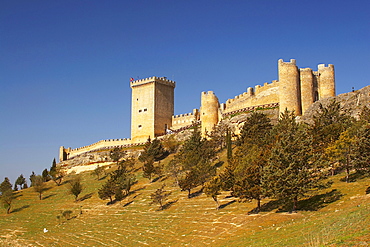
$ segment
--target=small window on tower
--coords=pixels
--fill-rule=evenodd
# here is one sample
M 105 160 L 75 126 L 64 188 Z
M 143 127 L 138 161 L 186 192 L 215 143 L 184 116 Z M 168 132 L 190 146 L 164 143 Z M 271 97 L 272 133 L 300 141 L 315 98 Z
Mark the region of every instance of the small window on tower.
M 142 127 L 142 125 L 138 125 L 138 128 L 141 129 Z
M 140 112 L 142 112 L 141 108 L 139 111 Z
M 147 108 L 144 108 L 144 112 L 148 111 L 147 110 Z

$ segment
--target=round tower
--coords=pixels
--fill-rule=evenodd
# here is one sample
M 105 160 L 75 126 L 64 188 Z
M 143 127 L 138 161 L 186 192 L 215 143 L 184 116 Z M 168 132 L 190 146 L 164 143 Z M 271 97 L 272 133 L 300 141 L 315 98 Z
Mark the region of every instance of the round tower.
M 219 103 L 218 99 L 215 94 L 211 91 L 207 91 L 209 92 L 202 92 L 201 97 L 201 107 L 200 112 L 201 128 L 202 136 L 205 137 L 207 132 L 209 133 L 213 130 L 214 126 L 218 124 L 219 118 Z
M 334 65 L 330 64 L 326 67 L 325 64 L 320 64 L 318 65 L 319 83 L 318 81 L 319 95 L 320 99 L 322 99 L 335 96 L 336 95 L 335 90 L 335 82 Z
M 300 80 L 298 68 L 297 68 L 295 59 L 291 59 L 290 62 L 284 62 L 281 58 L 278 62 L 279 89 L 279 103 L 280 113 L 284 112 L 286 108 L 290 111 L 294 111 L 295 115 L 301 115 L 300 87 L 299 79 Z
M 311 104 L 315 101 L 314 94 L 314 80 L 313 73 L 311 68 L 302 68 L 301 70 L 300 68 L 300 73 L 301 93 L 301 99 L 302 115 L 306 111 Z

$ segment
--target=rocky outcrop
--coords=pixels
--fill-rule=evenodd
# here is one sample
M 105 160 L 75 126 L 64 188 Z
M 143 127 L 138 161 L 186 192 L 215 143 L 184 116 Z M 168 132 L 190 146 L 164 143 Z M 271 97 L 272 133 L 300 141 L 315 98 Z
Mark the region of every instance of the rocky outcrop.
M 310 123 L 313 116 L 318 110 L 321 103 L 324 107 L 334 100 L 340 103 L 342 110 L 354 117 L 357 118 L 361 112 L 364 106 L 370 107 L 370 85 L 361 89 L 351 92 L 338 95 L 334 97 L 330 97 L 322 100 L 317 101 L 310 106 L 307 110 L 303 116 L 299 117 L 300 120 L 305 122 Z
M 81 154 L 74 157 L 65 161 L 61 162 L 57 165 L 62 167 L 67 170 L 77 166 L 83 166 L 93 164 L 103 163 L 112 161 L 110 157 L 110 151 L 112 150 L 108 150 L 100 151 L 102 150 L 98 151 L 93 151 Z M 127 149 L 127 156 L 130 157 L 138 157 L 141 151 L 141 149 Z

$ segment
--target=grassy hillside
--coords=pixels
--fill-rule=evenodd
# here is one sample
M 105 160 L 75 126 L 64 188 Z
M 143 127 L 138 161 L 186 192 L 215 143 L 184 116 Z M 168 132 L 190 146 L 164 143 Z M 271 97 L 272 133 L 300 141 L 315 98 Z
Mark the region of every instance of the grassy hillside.
M 161 179 L 153 183 L 142 177 L 139 170 L 137 174 L 139 182 L 134 186 L 131 194 L 122 201 L 109 205 L 98 198 L 97 191 L 105 179 L 99 180 L 89 173 L 83 173 L 83 183 L 85 187 L 80 201 L 74 203 L 74 197 L 68 193 L 68 184 L 56 186 L 53 180 L 47 183 L 48 189 L 43 196 L 43 200 L 39 200 L 37 194 L 30 188 L 17 192 L 17 198 L 13 205 L 12 213 L 8 215 L 2 210 L 0 216 L 0 246 L 7 246 L 362 246 L 370 245 L 370 195 L 365 195 L 365 190 L 370 184 L 370 178 L 360 178 L 350 184 L 340 181 L 343 175 L 333 176 L 334 185 L 329 189 L 320 191 L 299 203 L 301 211 L 291 214 L 285 211 L 282 202 L 263 200 L 263 212 L 257 215 L 247 215 L 255 206 L 255 202 L 240 203 L 226 192 L 220 195 L 221 209 L 216 210 L 214 201 L 203 194 L 195 194 L 193 198 L 187 199 L 187 192 L 180 192 L 171 179 Z M 172 191 L 165 210 L 159 211 L 157 205 L 150 205 L 150 194 L 162 185 L 166 183 L 166 188 Z M 60 215 L 62 211 L 71 210 L 72 214 L 68 220 Z M 49 231 L 44 233 L 44 227 Z

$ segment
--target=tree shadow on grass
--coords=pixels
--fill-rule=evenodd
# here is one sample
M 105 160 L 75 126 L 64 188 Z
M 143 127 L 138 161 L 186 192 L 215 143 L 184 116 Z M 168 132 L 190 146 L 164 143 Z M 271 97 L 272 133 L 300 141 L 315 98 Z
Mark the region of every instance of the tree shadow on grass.
M 162 175 L 160 176 L 159 176 L 152 180 L 151 183 L 153 183 L 159 180 L 165 176 Z
M 88 199 L 91 198 L 94 193 L 89 193 L 85 195 L 84 196 L 79 198 L 78 201 L 83 201 Z
M 14 199 L 16 199 L 23 196 L 23 194 L 17 193 L 16 195 L 15 193 Z
M 354 173 L 352 173 L 349 175 L 348 182 L 354 182 L 358 180 L 362 179 L 366 177 L 366 173 L 365 172 L 357 171 Z M 339 180 L 342 182 L 346 182 L 346 178 L 345 176 Z
M 49 194 L 49 195 L 43 197 L 42 200 L 45 200 L 56 195 L 54 192 L 53 194 Z
M 106 203 L 108 204 L 106 204 L 107 206 L 112 205 L 113 205 L 118 202 L 120 201 L 116 199 L 113 200 Z
M 11 211 L 13 213 L 19 212 L 22 211 L 22 210 L 30 207 L 30 205 L 24 205 L 24 206 L 17 208 Z
M 272 200 L 268 202 L 261 205 L 260 212 L 269 212 L 273 210 L 282 208 L 283 207 L 285 203 L 284 200 L 280 199 L 281 200 Z M 254 209 L 249 212 L 253 212 L 256 210 Z
M 195 192 L 191 193 L 188 197 L 188 198 L 192 198 L 200 196 L 203 192 L 203 188 L 201 188 L 201 189 Z
M 177 198 L 176 200 L 168 202 L 163 206 L 162 210 L 168 209 L 169 208 L 175 203 L 179 200 Z
M 230 201 L 221 205 L 220 205 L 218 209 L 222 209 L 236 202 L 236 200 L 231 200 L 233 201 Z
M 103 176 L 98 179 L 98 181 L 105 180 L 103 179 L 107 178 L 108 175 L 107 174 Z
M 224 161 L 220 161 L 218 162 L 214 165 L 217 169 L 218 168 L 221 167 L 224 163 Z
M 133 200 L 131 201 L 126 203 L 122 206 L 124 207 L 128 206 L 134 202 Z
M 343 195 L 342 193 L 335 189 L 331 191 L 323 194 L 313 196 L 307 199 L 301 200 L 298 203 L 298 208 L 299 210 L 310 211 L 317 211 L 317 210 L 326 206 L 329 204 L 334 202 L 340 199 Z
M 133 194 L 139 191 L 146 189 L 146 186 L 145 186 L 138 188 L 129 192 L 129 195 Z
M 338 200 L 343 196 L 340 192 L 334 189 L 332 191 L 317 195 L 313 196 L 309 198 L 298 201 L 297 209 L 303 211 L 316 211 Z M 287 212 L 291 212 L 293 204 L 291 200 L 278 199 L 280 200 L 273 200 L 261 205 L 261 209 L 260 212 L 269 212 L 273 210 L 277 209 L 276 213 Z M 256 208 L 249 212 L 254 212 L 257 210 Z

